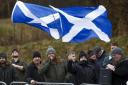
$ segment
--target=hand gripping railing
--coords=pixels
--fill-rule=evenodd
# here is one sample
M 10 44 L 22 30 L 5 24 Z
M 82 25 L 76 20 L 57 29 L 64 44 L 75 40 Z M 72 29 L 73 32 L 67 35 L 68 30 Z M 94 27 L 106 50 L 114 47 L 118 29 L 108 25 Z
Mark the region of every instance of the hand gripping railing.
M 7 85 L 5 82 L 1 81 L 0 80 L 0 84 L 5 85 Z

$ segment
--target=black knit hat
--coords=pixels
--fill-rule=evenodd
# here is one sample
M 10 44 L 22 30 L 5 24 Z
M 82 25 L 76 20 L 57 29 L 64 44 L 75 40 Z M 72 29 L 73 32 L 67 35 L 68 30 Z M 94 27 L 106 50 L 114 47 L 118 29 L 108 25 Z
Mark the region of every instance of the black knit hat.
M 1 54 L 0 52 L 0 58 L 4 58 L 7 59 L 7 57 L 6 53 L 2 52 Z
M 15 52 L 19 52 L 18 49 L 14 48 L 12 51 L 12 52 L 17 51 Z
M 38 51 L 34 51 L 36 52 L 33 52 L 33 58 L 38 57 L 42 58 L 41 57 L 41 55 Z
M 90 57 L 96 54 L 95 53 L 93 50 L 88 50 L 87 55 L 88 53 L 88 57 Z
M 87 58 L 87 55 L 84 51 L 80 51 L 79 55 L 79 59 L 83 57 Z
M 96 54 L 100 52 L 103 48 L 99 46 L 95 46 L 97 47 L 94 47 L 93 52 Z

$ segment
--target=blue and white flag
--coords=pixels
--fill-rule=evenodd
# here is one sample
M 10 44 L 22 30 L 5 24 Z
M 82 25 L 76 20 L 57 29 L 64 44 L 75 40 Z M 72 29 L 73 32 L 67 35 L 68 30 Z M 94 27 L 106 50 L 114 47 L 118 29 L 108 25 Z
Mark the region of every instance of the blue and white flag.
M 62 26 L 63 32 L 62 41 L 65 42 L 76 42 L 74 43 L 83 42 L 89 40 L 93 38 L 98 38 L 103 41 L 108 42 L 110 42 L 110 39 L 112 31 L 112 27 L 111 23 L 108 18 L 107 16 L 107 12 L 104 6 L 101 5 L 97 7 L 75 7 L 67 8 L 65 12 L 65 10 L 63 10 L 59 9 L 52 6 L 49 7 L 51 7 L 55 10 L 60 13 Z M 68 12 L 67 9 L 68 9 L 69 9 Z
M 41 6 L 33 4 L 26 3 L 20 2 L 22 1 L 17 1 L 13 9 L 11 18 L 14 24 L 15 23 L 23 23 L 39 28 L 44 31 L 51 35 L 53 38 L 58 39 L 59 39 L 62 33 L 61 34 L 60 22 L 59 18 L 60 18 L 59 14 L 51 8 Z
M 51 35 L 53 38 L 58 39 L 62 39 L 63 42 L 76 42 L 74 43 L 83 42 L 89 40 L 93 38 L 98 38 L 106 42 L 109 42 L 110 40 L 111 35 L 112 31 L 112 27 L 110 22 L 108 18 L 107 17 L 107 13 L 105 8 L 101 5 L 97 7 L 75 7 L 63 8 L 59 9 L 52 6 L 50 7 L 52 8 L 46 7 L 45 7 L 33 4 L 25 3 L 18 1 L 15 5 L 13 10 L 12 13 L 12 21 L 15 23 L 24 23 L 39 28 L 44 31 Z

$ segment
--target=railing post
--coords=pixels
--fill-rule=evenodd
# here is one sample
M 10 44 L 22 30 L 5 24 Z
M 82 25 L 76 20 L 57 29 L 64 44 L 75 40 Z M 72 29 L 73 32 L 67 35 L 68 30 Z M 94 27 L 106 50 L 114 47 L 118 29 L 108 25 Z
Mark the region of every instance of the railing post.
M 1 81 L 0 80 L 0 84 L 5 85 L 7 85 L 5 82 Z

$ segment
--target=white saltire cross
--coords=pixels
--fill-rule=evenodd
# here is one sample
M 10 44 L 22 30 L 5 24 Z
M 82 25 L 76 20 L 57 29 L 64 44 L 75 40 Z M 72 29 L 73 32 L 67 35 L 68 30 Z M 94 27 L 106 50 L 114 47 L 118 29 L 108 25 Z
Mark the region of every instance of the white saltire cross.
M 40 23 L 42 26 L 49 28 L 51 36 L 56 39 L 59 39 L 60 37 L 59 33 L 57 28 L 50 28 L 46 25 L 60 18 L 60 17 L 58 13 L 55 13 L 55 14 L 50 14 L 50 15 L 44 17 L 39 18 L 36 16 L 26 7 L 25 4 L 22 2 L 21 1 L 17 1 L 16 5 L 15 5 L 15 7 L 18 6 L 20 8 L 23 13 L 27 17 L 33 19 L 33 20 L 27 23 Z M 14 9 L 15 9 L 15 8 Z M 13 13 L 13 12 L 12 12 Z M 13 14 L 12 14 L 13 15 Z M 54 16 L 54 17 L 53 17 Z
M 104 13 L 106 10 L 101 4 L 98 8 L 98 9 L 95 10 L 86 15 L 84 18 L 80 18 L 72 16 L 59 9 L 52 6 L 49 7 L 51 7 L 58 12 L 65 16 L 68 21 L 73 24 L 73 25 L 68 33 L 63 36 L 62 39 L 63 42 L 70 42 L 78 33 L 84 29 L 92 30 L 93 31 L 97 34 L 100 39 L 106 42 L 109 42 L 110 40 L 107 34 L 105 33 L 92 22 L 92 21 Z

